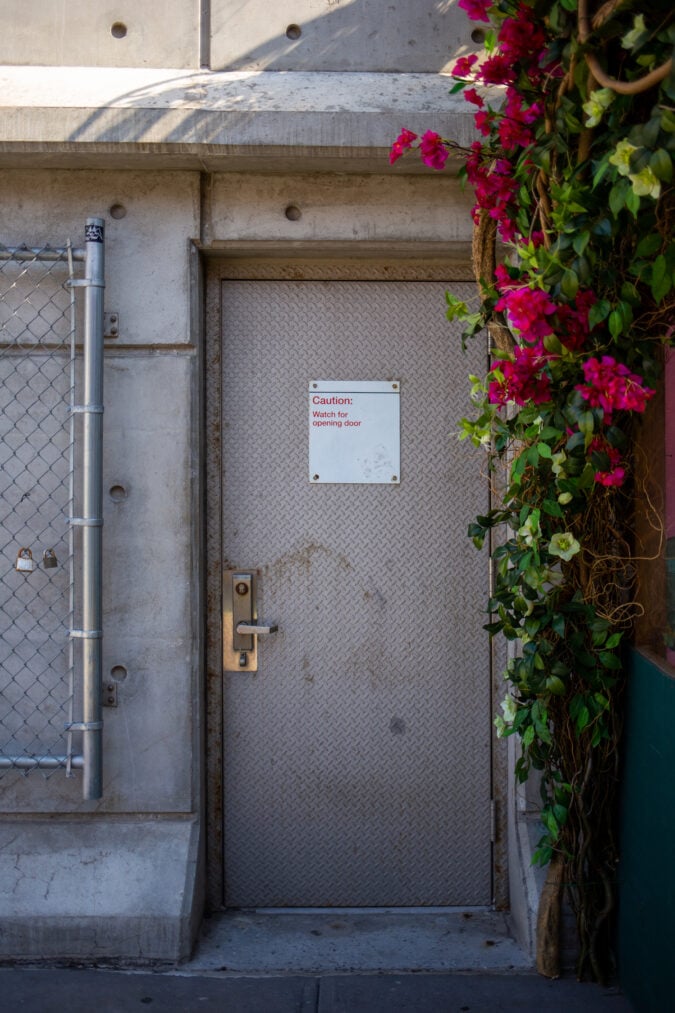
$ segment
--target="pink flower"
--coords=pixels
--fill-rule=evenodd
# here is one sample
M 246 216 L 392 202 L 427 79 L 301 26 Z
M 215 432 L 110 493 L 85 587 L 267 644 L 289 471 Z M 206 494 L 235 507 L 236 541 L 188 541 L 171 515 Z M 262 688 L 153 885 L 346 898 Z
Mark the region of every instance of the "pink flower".
M 489 22 L 489 18 L 487 11 L 494 0 L 459 0 L 458 6 L 466 12 L 470 20 L 477 21 Z
M 514 283 L 508 271 L 507 267 L 504 264 L 500 263 L 495 267 L 494 275 L 496 280 L 495 285 L 498 290 L 502 291 L 507 288 L 512 287 Z
M 481 108 L 484 106 L 484 100 L 474 88 L 468 88 L 463 91 L 463 96 L 465 100 Z
M 594 473 L 594 480 L 600 484 L 607 487 L 622 485 L 625 478 L 625 470 L 621 465 L 621 455 L 618 449 L 611 446 L 603 437 L 597 436 L 591 442 L 589 446 L 589 454 L 596 453 L 604 453 L 608 458 L 610 466 L 608 470 L 598 471 Z
M 532 143 L 534 139 L 533 132 L 527 128 L 542 116 L 543 110 L 541 103 L 536 102 L 524 107 L 522 96 L 513 88 L 509 88 L 503 116 L 499 123 L 498 132 L 503 146 L 508 150 L 514 150 L 518 147 L 525 147 Z
M 408 150 L 412 147 L 413 141 L 417 139 L 417 135 L 411 131 L 403 128 L 400 134 L 394 142 L 389 155 L 389 160 L 392 165 Z
M 616 410 L 643 412 L 647 402 L 654 394 L 653 390 L 643 385 L 642 379 L 639 375 L 631 373 L 625 365 L 616 361 L 612 356 L 603 356 L 600 360 L 595 357 L 589 358 L 582 366 L 586 383 L 576 385 L 575 389 L 579 391 L 590 406 L 602 408 L 606 421 L 610 421 L 612 412 Z
M 489 136 L 491 129 L 491 123 L 494 118 L 494 114 L 489 111 L 481 110 L 474 114 L 474 122 L 476 127 L 483 136 Z
M 488 399 L 490 403 L 504 405 L 510 400 L 522 406 L 528 403 L 540 404 L 550 400 L 550 379 L 543 370 L 550 357 L 545 352 L 542 345 L 523 347 L 518 346 L 514 349 L 513 360 L 505 360 L 492 364 L 491 371 L 494 377 L 488 386 Z
M 498 227 L 498 232 L 501 239 L 504 243 L 510 243 L 515 242 L 519 235 L 513 220 L 507 217 L 503 217 L 499 220 Z
M 459 58 L 455 64 L 451 71 L 452 76 L 465 79 L 470 77 L 473 71 L 473 67 L 478 61 L 478 54 L 471 54 Z
M 423 163 L 437 170 L 443 170 L 449 154 L 448 150 L 445 146 L 441 137 L 438 133 L 429 130 L 422 136 L 419 147 L 421 156 Z
M 498 36 L 499 50 L 510 64 L 522 63 L 530 79 L 537 80 L 542 76 L 540 65 L 546 46 L 546 35 L 541 21 L 534 18 L 531 8 L 524 4 L 520 4 L 515 18 L 506 18 L 500 27 Z
M 568 304 L 562 304 L 558 307 L 556 317 L 556 334 L 564 345 L 569 349 L 575 351 L 582 349 L 590 332 L 589 319 L 589 312 L 591 307 L 596 301 L 596 295 L 591 290 L 579 290 L 575 298 L 575 306 Z
M 483 62 L 477 76 L 487 84 L 501 85 L 502 84 L 510 84 L 515 80 L 516 72 L 512 63 L 500 53 L 498 53 Z
M 504 293 L 495 306 L 497 311 L 506 313 L 510 325 L 521 333 L 523 339 L 528 342 L 536 341 L 553 331 L 553 324 L 546 318 L 555 312 L 557 307 L 550 299 L 547 293 L 541 289 L 525 286 Z

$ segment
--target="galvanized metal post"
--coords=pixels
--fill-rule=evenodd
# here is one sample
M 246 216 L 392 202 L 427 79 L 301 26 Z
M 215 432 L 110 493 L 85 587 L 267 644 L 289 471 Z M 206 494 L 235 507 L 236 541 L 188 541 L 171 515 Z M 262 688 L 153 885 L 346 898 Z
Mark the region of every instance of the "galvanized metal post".
M 102 465 L 104 289 L 104 220 L 92 217 L 86 220 L 85 322 L 83 374 L 83 406 L 82 579 L 82 628 L 83 648 L 82 663 L 83 685 L 83 799 L 97 799 L 102 796 L 102 665 L 101 661 L 102 613 Z

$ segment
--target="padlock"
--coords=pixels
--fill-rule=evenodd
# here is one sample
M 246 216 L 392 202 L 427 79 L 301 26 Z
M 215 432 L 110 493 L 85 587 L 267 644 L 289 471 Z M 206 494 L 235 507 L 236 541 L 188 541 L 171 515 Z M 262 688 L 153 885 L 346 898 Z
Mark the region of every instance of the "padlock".
M 46 549 L 43 553 L 43 566 L 45 569 L 49 568 L 53 568 L 57 567 L 58 561 L 54 549 Z
M 31 572 L 34 570 L 35 566 L 31 550 L 26 547 L 22 547 L 18 552 L 15 569 L 20 572 Z

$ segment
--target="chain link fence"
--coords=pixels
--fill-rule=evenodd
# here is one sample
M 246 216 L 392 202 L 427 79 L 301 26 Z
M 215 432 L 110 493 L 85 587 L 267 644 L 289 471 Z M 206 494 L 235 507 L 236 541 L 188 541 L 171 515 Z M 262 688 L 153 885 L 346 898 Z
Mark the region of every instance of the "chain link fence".
M 84 733 L 102 722 L 85 722 L 92 716 L 82 693 L 82 637 L 102 635 L 79 630 L 83 594 L 77 566 L 88 521 L 77 517 L 83 499 L 81 467 L 87 412 L 95 409 L 76 403 L 83 383 L 82 309 L 77 298 L 78 287 L 88 285 L 85 249 L 8 247 L 0 245 L 0 773 L 15 768 L 26 774 L 38 770 L 46 778 L 60 769 L 72 776 L 74 767 L 83 767 L 82 742 Z

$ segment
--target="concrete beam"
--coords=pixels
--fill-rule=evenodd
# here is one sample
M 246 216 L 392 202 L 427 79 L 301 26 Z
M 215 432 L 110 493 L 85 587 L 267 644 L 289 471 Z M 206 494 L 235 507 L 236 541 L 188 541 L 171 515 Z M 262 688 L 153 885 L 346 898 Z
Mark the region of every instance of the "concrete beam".
M 300 166 L 319 170 L 382 171 L 390 144 L 404 126 L 419 133 L 431 128 L 466 148 L 475 137 L 471 111 L 461 96 L 451 96 L 452 77 L 441 74 L 411 74 L 311 72 L 192 72 L 176 69 L 102 68 L 4 67 L 0 69 L 0 166 L 97 166 L 102 164 L 131 167 L 139 164 L 210 171 L 291 171 Z M 432 172 L 414 158 L 400 160 L 393 172 Z

